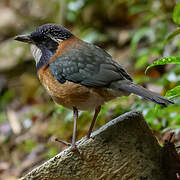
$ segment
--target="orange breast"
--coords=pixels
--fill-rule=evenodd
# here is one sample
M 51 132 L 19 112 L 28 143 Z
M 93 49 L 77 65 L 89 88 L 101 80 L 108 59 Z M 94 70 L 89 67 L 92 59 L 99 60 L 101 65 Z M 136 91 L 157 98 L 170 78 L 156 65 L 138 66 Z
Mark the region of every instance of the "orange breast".
M 75 107 L 81 110 L 92 110 L 96 108 L 97 106 L 105 104 L 103 102 L 113 99 L 115 96 L 110 95 L 107 90 L 103 88 L 89 88 L 85 86 L 71 82 L 67 81 L 66 82 L 62 84 L 57 81 L 51 74 L 49 70 L 49 68 L 44 68 L 42 67 L 38 72 L 39 79 L 53 99 L 57 104 L 60 104 L 70 109 L 74 108 Z
M 48 92 L 52 97 L 55 102 L 64 106 L 71 109 L 75 107 L 82 110 L 88 110 L 95 109 L 98 105 L 103 105 L 105 101 L 108 101 L 116 97 L 106 89 L 104 88 L 92 88 L 88 87 L 75 83 L 67 81 L 66 82 L 62 84 L 57 81 L 51 74 L 49 69 L 44 66 L 39 69 L 38 74 L 40 80 Z M 78 48 L 79 45 L 82 45 L 84 42 L 77 38 L 76 37 L 72 37 L 66 41 L 66 40 L 60 43 L 58 48 L 55 54 L 49 61 L 49 63 L 53 61 L 59 56 L 60 56 L 65 53 L 70 49 L 74 48 Z

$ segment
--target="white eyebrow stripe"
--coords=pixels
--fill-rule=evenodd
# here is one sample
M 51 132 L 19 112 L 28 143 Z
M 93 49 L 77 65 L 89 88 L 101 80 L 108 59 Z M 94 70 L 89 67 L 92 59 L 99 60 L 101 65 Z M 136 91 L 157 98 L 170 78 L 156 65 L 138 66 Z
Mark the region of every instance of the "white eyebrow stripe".
M 63 41 L 63 39 L 58 39 L 57 37 L 57 39 L 52 36 L 53 35 L 47 34 L 48 38 L 49 37 L 56 42 L 58 42 L 58 43 Z

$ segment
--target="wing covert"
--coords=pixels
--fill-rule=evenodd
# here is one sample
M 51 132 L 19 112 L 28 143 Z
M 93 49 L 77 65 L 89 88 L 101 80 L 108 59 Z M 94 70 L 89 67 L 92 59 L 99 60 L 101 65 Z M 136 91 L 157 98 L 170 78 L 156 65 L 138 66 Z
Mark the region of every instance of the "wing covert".
M 119 64 L 112 60 L 111 56 L 101 49 L 93 45 L 96 48 L 92 49 L 91 48 L 93 47 L 78 49 L 73 49 L 58 58 L 49 64 L 50 70 L 52 74 L 60 83 L 64 83 L 67 80 L 72 82 L 81 84 L 82 85 L 94 87 L 107 87 L 111 82 L 123 79 L 133 80 L 131 78 L 126 72 Z

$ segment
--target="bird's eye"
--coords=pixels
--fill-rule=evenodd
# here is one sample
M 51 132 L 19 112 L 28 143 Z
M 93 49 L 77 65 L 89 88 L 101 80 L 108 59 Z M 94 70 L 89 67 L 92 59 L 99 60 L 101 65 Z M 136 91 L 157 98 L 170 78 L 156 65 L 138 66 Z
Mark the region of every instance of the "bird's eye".
M 35 41 L 38 41 L 41 37 L 41 33 L 39 32 L 34 32 L 31 34 L 31 38 Z

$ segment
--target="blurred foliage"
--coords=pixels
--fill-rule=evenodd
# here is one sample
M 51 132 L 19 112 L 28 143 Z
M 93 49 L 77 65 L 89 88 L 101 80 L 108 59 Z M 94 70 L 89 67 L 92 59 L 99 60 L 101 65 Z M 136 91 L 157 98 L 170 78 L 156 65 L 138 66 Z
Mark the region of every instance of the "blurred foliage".
M 174 88 L 170 90 L 166 93 L 166 97 L 169 97 L 170 99 L 174 99 L 178 97 L 180 97 L 180 85 L 178 86 L 177 86 Z
M 162 58 L 158 60 L 153 62 L 152 64 L 147 67 L 145 72 L 147 72 L 148 69 L 154 66 L 169 64 L 169 63 L 176 64 L 180 64 L 180 56 L 175 57 L 173 56 L 170 57 Z M 168 91 L 167 92 L 165 96 L 171 99 L 174 99 L 180 97 L 180 86 L 177 86 L 172 89 Z
M 173 14 L 173 19 L 174 23 L 179 24 L 180 24 L 180 2 L 178 2 L 174 9 Z
M 0 113 L 0 153 L 4 155 L 0 157 L 0 179 L 11 179 L 21 176 L 32 168 L 58 153 L 66 147 L 55 142 L 53 138 L 58 137 L 67 141 L 71 141 L 73 125 L 73 115 L 71 110 L 68 110 L 61 106 L 56 106 L 40 83 L 36 76 L 35 65 L 28 46 L 22 43 L 12 41 L 12 37 L 18 34 L 31 32 L 34 28 L 45 23 L 55 23 L 64 25 L 80 38 L 86 41 L 96 44 L 104 49 L 114 57 L 118 62 L 122 64 L 133 77 L 134 81 L 156 92 L 174 99 L 176 105 L 171 105 L 165 108 L 158 106 L 151 102 L 145 101 L 134 95 L 118 98 L 104 105 L 96 123 L 95 129 L 100 127 L 112 119 L 122 114 L 131 110 L 137 110 L 141 111 L 161 142 L 164 133 L 173 128 L 178 134 L 180 131 L 180 100 L 179 96 L 180 66 L 172 64 L 166 64 L 166 60 L 175 60 L 179 62 L 179 52 L 180 44 L 179 35 L 180 31 L 175 24 L 179 24 L 179 11 L 180 3 L 176 4 L 176 0 L 133 0 L 129 1 L 125 0 L 49 0 L 20 0 L 16 1 L 10 0 L 0 0 L 0 13 L 1 17 L 0 26 Z M 92 118 L 93 112 L 80 112 L 80 117 L 78 121 L 78 139 L 87 133 Z M 162 59 L 158 62 L 164 62 L 164 57 L 177 57 L 165 59 L 164 65 L 154 66 L 152 65 L 156 63 L 155 59 Z M 148 65 L 152 66 L 145 75 L 145 70 Z M 176 141 L 180 141 L 177 137 Z
M 165 127 L 176 128 L 180 128 L 180 124 L 176 124 L 176 122 L 180 122 L 180 118 L 179 113 L 180 109 L 178 104 L 177 104 L 172 107 L 168 106 L 165 110 L 160 107 L 160 105 L 156 105 L 156 107 L 155 115 L 161 114 L 161 115 L 165 114 L 164 115 L 169 118 L 166 120 L 164 121 L 166 122 Z M 147 67 L 145 72 L 147 72 L 147 70 L 154 66 L 163 65 L 172 63 L 173 64 L 180 64 L 180 56 L 169 56 L 171 57 L 167 57 L 159 59 L 155 61 L 150 65 Z M 170 100 L 175 100 L 180 97 L 180 85 L 179 81 L 180 79 L 180 75 L 179 78 L 176 78 L 178 82 L 177 86 L 176 86 L 170 90 L 167 91 L 165 95 L 166 97 L 172 99 Z M 179 24 L 180 22 L 179 20 L 180 16 L 180 3 L 177 3 L 177 4 L 174 9 L 173 14 L 173 21 L 177 24 Z M 175 31 L 169 36 L 167 38 L 168 41 L 173 38 L 179 34 L 179 29 L 178 29 Z M 165 77 L 168 73 L 165 73 L 163 76 Z M 169 122 L 168 119 L 172 119 Z

